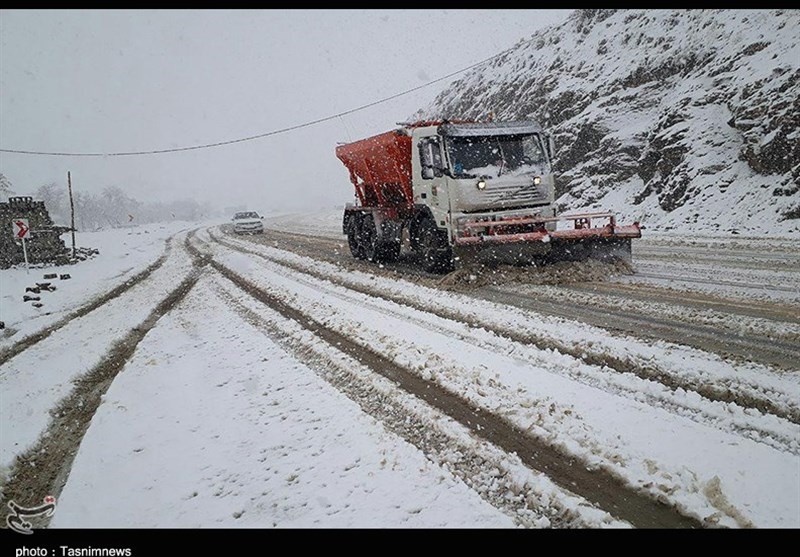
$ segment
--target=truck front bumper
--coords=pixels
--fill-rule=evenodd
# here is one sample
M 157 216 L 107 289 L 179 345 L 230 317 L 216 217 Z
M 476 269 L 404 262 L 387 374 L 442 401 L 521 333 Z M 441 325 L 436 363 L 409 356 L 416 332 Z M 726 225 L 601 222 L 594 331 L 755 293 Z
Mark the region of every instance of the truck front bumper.
M 454 253 L 457 263 L 476 261 L 483 263 L 523 264 L 545 260 L 553 261 L 589 257 L 603 258 L 604 254 L 611 253 L 630 261 L 630 239 L 642 237 L 639 223 L 623 226 L 617 225 L 613 213 L 587 213 L 560 217 L 501 218 L 461 222 L 454 240 Z M 549 230 L 553 225 L 573 221 L 573 229 Z M 592 223 L 603 219 L 607 224 L 593 227 Z

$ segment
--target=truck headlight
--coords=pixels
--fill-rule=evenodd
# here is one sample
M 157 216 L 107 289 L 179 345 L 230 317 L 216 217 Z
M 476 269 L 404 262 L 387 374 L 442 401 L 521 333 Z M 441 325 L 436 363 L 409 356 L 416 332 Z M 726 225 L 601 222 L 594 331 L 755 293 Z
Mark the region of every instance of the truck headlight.
M 486 180 L 482 178 L 481 179 L 480 178 L 476 184 L 476 185 L 479 190 L 484 190 L 486 186 Z
M 533 179 L 533 184 L 535 185 L 539 185 L 541 182 L 542 181 L 540 176 L 535 176 Z

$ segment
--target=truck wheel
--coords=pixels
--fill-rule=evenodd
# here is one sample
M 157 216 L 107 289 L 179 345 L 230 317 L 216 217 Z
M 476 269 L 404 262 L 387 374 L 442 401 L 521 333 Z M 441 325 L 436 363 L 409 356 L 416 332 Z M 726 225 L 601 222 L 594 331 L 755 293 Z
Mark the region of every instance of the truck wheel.
M 361 217 L 360 215 L 355 215 L 348 220 L 347 236 L 349 248 L 353 257 L 357 259 L 364 259 L 364 255 L 360 239 L 360 230 L 359 232 Z
M 446 237 L 435 225 L 431 220 L 427 219 L 421 223 L 419 233 L 419 254 L 421 258 L 422 266 L 427 272 L 436 273 L 448 272 L 453 269 L 452 251 Z
M 359 229 L 360 233 L 360 245 L 362 250 L 363 258 L 371 262 L 377 261 L 379 253 L 378 245 L 377 232 L 372 215 L 364 215 Z
M 400 242 L 391 241 L 387 242 L 382 242 L 379 247 L 379 262 L 395 262 L 399 257 L 401 249 L 401 245 Z

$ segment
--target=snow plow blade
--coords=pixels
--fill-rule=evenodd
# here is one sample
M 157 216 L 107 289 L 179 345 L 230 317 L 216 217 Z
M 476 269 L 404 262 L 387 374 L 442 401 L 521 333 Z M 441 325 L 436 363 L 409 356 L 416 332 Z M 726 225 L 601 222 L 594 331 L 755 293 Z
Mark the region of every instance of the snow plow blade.
M 619 259 L 632 264 L 631 239 L 641 237 L 641 230 L 638 221 L 630 225 L 620 226 L 616 224 L 614 215 L 610 213 L 588 213 L 584 214 L 559 217 L 487 221 L 466 225 L 466 228 L 480 232 L 460 237 L 455 240 L 454 253 L 455 268 L 462 267 L 472 263 L 523 265 L 539 265 L 565 261 L 582 261 L 590 258 L 608 262 Z M 573 221 L 573 229 L 547 229 L 564 221 Z M 502 233 L 510 227 L 520 228 L 529 227 L 531 231 Z M 608 221 L 604 226 L 592 227 L 592 222 L 602 218 Z

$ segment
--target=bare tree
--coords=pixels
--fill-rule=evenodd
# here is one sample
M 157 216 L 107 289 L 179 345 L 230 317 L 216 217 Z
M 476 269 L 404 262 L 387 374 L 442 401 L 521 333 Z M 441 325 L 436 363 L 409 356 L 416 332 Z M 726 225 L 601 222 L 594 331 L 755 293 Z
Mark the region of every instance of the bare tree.
M 15 195 L 13 190 L 11 181 L 4 175 L 0 172 L 0 201 L 7 201 L 8 198 Z
M 65 225 L 69 223 L 69 209 L 66 188 L 54 182 L 40 186 L 34 193 L 34 197 L 44 202 L 45 206 L 54 222 Z

